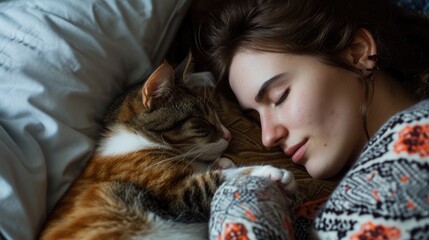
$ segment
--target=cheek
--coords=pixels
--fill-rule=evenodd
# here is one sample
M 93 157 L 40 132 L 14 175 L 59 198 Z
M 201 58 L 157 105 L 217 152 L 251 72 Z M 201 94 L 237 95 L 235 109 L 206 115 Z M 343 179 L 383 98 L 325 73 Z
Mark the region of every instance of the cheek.
M 289 125 L 290 129 L 296 129 L 303 132 L 304 135 L 311 136 L 315 144 L 325 150 L 330 149 L 335 139 L 343 138 L 344 137 L 339 135 L 346 135 L 349 128 L 345 125 L 351 124 L 351 119 L 347 119 L 350 113 L 352 107 L 345 103 L 341 96 L 336 95 L 327 91 L 309 91 L 305 92 L 301 92 L 300 96 L 293 99 L 288 107 L 287 116 L 283 116 L 290 120 Z
M 342 125 L 346 125 L 355 124 L 356 118 L 359 116 L 361 99 L 360 95 L 357 90 L 360 86 L 355 86 L 356 83 L 351 79 L 343 77 L 336 77 L 339 79 L 343 79 L 350 80 L 350 84 L 344 85 L 344 81 L 333 81 L 325 80 L 323 85 L 319 85 L 318 90 L 311 93 L 307 96 L 312 107 L 309 111 L 311 114 L 311 120 L 316 121 L 318 126 L 327 131 L 335 132 L 335 128 L 341 128 Z
M 288 111 L 287 116 L 291 121 L 291 127 L 297 127 L 305 125 L 306 127 L 310 127 L 316 125 L 320 125 L 324 121 L 326 108 L 325 101 L 319 97 L 315 94 L 308 93 L 304 93 L 298 97 L 292 98 L 288 105 Z

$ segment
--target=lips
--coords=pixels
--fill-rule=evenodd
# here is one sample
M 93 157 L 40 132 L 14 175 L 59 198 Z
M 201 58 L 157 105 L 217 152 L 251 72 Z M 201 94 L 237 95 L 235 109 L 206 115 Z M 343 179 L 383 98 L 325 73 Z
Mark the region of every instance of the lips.
M 285 154 L 290 157 L 295 164 L 297 164 L 300 162 L 304 155 L 307 147 L 308 145 L 308 139 L 305 139 L 299 143 L 292 146 L 286 149 Z

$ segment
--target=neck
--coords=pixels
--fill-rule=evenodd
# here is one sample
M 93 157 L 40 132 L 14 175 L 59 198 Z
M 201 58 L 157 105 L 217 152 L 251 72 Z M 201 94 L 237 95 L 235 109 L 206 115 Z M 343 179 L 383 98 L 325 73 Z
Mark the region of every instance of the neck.
M 392 78 L 392 77 L 382 72 L 377 72 L 374 76 L 374 92 L 372 101 L 370 104 L 368 114 L 368 129 L 370 136 L 373 136 L 380 127 L 394 115 L 399 112 L 402 111 L 415 104 L 416 102 L 411 99 L 404 89 L 399 86 Z

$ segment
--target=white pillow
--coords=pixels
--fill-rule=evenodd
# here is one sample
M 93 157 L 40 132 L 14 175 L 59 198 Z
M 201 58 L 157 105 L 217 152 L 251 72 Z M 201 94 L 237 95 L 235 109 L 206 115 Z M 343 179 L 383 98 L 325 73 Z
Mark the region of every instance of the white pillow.
M 16 0 L 0 3 L 0 217 L 0 238 L 11 239 L 33 239 L 57 201 L 83 167 L 93 148 L 101 126 L 101 122 L 107 106 L 115 97 L 127 87 L 142 80 L 161 62 L 190 4 L 189 0 Z

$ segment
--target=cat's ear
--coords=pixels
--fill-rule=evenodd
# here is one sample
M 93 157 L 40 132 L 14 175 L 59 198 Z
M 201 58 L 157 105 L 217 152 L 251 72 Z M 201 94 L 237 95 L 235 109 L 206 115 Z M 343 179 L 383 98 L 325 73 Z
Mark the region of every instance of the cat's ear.
M 166 61 L 164 61 L 149 77 L 145 83 L 141 90 L 142 95 L 142 99 L 143 105 L 147 108 L 152 109 L 156 107 L 160 102 L 164 101 L 170 97 L 173 91 L 175 85 L 174 81 L 175 77 L 174 71 L 171 65 Z
M 192 54 L 190 51 L 188 54 L 175 69 L 175 75 L 177 76 L 177 80 L 180 81 L 182 82 L 180 83 L 187 83 L 188 79 L 188 76 L 192 73 L 193 69 L 192 62 Z

